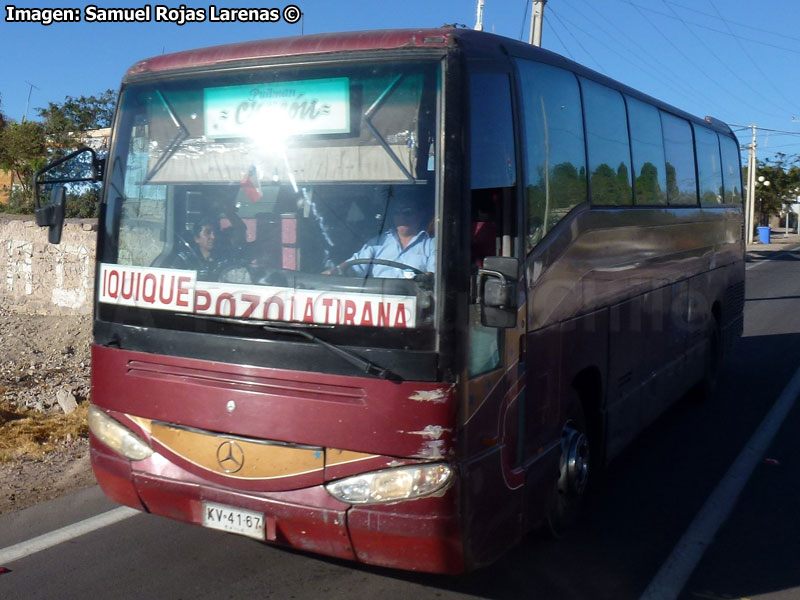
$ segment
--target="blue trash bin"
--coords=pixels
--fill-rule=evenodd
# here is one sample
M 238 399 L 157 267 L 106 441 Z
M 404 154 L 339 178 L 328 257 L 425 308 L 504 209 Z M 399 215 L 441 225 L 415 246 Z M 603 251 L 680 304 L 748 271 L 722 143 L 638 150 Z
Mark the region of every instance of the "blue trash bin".
M 758 226 L 758 231 L 759 241 L 763 244 L 770 244 L 770 227 L 766 226 Z

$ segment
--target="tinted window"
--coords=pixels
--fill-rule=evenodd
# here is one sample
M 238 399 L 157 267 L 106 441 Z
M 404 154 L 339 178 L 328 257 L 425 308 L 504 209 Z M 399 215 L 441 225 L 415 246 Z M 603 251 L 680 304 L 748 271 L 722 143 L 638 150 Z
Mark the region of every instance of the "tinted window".
M 471 185 L 472 189 L 506 187 L 515 185 L 516 179 L 515 150 L 511 110 L 510 78 L 504 74 L 473 74 L 471 78 L 470 94 L 471 118 Z
M 626 111 L 622 95 L 618 92 L 589 80 L 581 79 L 585 112 L 587 148 L 590 177 L 590 191 L 592 204 L 601 205 L 626 205 L 632 203 L 630 156 Z
M 702 126 L 694 125 L 695 142 L 700 199 L 701 205 L 722 204 L 722 171 L 720 161 L 720 152 L 718 138 L 716 133 Z
M 663 140 L 660 117 L 656 108 L 650 105 L 627 96 L 627 102 L 632 149 L 635 203 L 639 205 L 661 205 L 666 204 L 666 176 Z
M 503 223 L 512 220 L 504 217 L 505 198 L 509 197 L 516 182 L 515 147 L 512 114 L 510 77 L 505 73 L 475 73 L 470 76 L 471 176 L 471 208 L 472 212 L 471 235 L 471 262 L 476 268 L 481 266 L 484 258 L 502 253 L 500 239 L 510 239 L 511 231 L 503 235 Z M 503 339 L 500 329 L 482 326 L 479 305 L 470 305 L 469 320 L 468 368 L 470 377 L 495 369 L 499 366 Z
M 667 196 L 669 205 L 697 205 L 696 181 L 692 132 L 689 122 L 685 120 L 661 111 L 666 163 L 667 187 Z
M 518 60 L 523 101 L 524 146 L 526 155 L 526 183 L 527 221 L 526 250 L 532 249 L 545 233 L 575 206 L 586 201 L 586 171 L 584 137 L 580 95 L 577 80 L 571 72 L 538 63 Z
M 741 172 L 740 165 L 739 145 L 737 141 L 729 137 L 720 135 L 719 138 L 722 158 L 724 197 L 724 203 L 729 204 L 742 204 Z

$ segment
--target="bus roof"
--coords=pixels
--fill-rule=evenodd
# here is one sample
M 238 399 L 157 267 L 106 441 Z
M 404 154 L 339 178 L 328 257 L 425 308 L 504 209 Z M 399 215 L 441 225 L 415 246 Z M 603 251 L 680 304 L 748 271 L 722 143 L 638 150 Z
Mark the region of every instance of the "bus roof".
M 212 67 L 228 63 L 274 57 L 311 55 L 347 51 L 388 50 L 415 47 L 446 47 L 458 30 L 454 28 L 383 30 L 320 34 L 258 40 L 197 49 L 152 57 L 138 62 L 129 69 L 126 76 L 203 67 Z
M 550 51 L 509 38 L 485 32 L 451 26 L 436 28 L 402 29 L 342 32 L 266 39 L 196 49 L 152 57 L 136 63 L 126 72 L 125 79 L 164 72 L 216 67 L 268 58 L 322 55 L 340 52 L 379 51 L 417 48 L 450 48 L 458 45 L 472 56 L 485 58 L 508 55 L 531 58 L 570 70 L 581 76 L 588 77 L 688 119 L 705 125 L 735 138 L 727 124 L 711 117 L 702 118 L 692 115 Z

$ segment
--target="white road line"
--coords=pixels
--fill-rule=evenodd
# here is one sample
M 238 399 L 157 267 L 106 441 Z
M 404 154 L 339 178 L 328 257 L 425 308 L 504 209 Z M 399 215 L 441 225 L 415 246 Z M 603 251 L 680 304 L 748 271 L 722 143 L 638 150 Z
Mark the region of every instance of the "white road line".
M 795 403 L 800 391 L 800 369 L 798 369 L 735 461 L 696 516 L 668 558 L 642 595 L 640 600 L 668 600 L 677 598 L 719 529 L 731 512 L 742 490 L 748 481 L 753 471 Z
M 769 261 L 773 259 L 761 259 L 750 264 L 746 266 L 746 270 L 749 270 L 767 262 L 771 262 Z M 796 246 L 787 250 L 777 252 L 774 256 L 776 256 L 795 251 L 800 250 L 800 246 Z
M 101 514 L 19 543 L 0 550 L 0 566 L 4 566 L 15 561 L 62 543 L 141 513 L 134 509 L 126 507 L 120 507 Z

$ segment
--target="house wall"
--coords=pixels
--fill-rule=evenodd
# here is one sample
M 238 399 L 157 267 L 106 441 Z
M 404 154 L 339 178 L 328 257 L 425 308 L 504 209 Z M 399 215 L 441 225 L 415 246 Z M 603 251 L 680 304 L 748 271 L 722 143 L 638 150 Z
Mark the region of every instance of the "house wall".
M 8 202 L 10 191 L 11 191 L 12 177 L 11 173 L 6 171 L 0 170 L 0 204 L 5 204 Z

